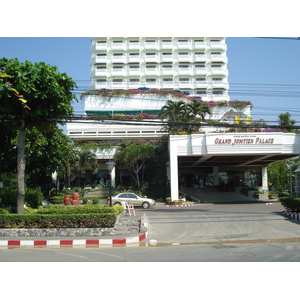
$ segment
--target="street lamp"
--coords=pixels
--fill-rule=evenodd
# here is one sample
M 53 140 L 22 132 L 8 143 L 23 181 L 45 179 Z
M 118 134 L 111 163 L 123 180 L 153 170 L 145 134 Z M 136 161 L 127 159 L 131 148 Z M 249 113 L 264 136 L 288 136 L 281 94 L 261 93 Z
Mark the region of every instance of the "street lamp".
M 111 186 L 112 188 L 111 181 L 112 183 L 111 173 L 116 164 L 116 163 L 112 161 L 109 161 L 105 163 L 106 167 L 109 172 L 109 189 L 110 205 L 111 208 L 112 204 L 112 190 Z

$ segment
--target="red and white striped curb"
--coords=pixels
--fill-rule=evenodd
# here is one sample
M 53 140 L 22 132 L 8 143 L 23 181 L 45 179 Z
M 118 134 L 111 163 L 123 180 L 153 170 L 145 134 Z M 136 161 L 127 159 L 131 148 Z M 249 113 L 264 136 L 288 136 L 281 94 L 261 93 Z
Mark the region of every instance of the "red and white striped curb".
M 176 205 L 167 205 L 167 207 L 180 207 L 193 206 L 193 204 L 181 204 L 183 205 L 179 204 L 174 204 Z
M 291 212 L 285 211 L 282 212 L 283 214 L 296 219 L 299 220 L 300 220 L 300 213 Z
M 121 238 L 113 239 L 87 239 L 53 240 L 0 240 L 0 247 L 11 247 L 32 246 L 84 246 L 109 245 L 113 246 L 118 245 L 124 245 L 129 244 L 138 243 L 142 241 L 148 237 L 148 231 L 143 234 L 138 236 L 132 237 Z

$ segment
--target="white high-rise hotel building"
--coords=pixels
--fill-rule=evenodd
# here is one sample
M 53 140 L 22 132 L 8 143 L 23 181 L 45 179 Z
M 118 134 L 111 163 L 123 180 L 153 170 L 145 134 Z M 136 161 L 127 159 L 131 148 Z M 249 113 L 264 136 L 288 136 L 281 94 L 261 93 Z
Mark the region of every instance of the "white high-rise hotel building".
M 135 116 L 141 113 L 158 115 L 168 100 L 179 101 L 171 91 L 178 90 L 190 96 L 199 97 L 204 101 L 214 101 L 210 119 L 223 122 L 231 117 L 231 124 L 235 123 L 238 115 L 243 122 L 248 122 L 251 115 L 251 108 L 248 103 L 244 108 L 233 107 L 228 94 L 229 89 L 225 38 L 221 37 L 92 37 L 91 54 L 91 89 L 83 95 L 85 102 L 85 115 L 113 116 L 118 115 Z M 201 132 L 189 135 L 169 135 L 169 164 L 167 171 L 170 182 L 172 200 L 179 199 L 179 180 L 185 177 L 191 186 L 200 187 L 208 185 L 219 186 L 226 178 L 228 186 L 235 187 L 241 183 L 251 186 L 255 183 L 263 192 L 268 190 L 267 166 L 275 162 L 300 155 L 300 135 L 292 133 L 254 131 L 236 132 L 221 132 L 220 128 L 205 127 Z M 72 121 L 67 123 L 67 133 L 73 140 L 102 142 L 138 139 L 158 139 L 166 134 L 160 121 L 147 123 L 134 118 L 132 123 L 115 119 L 95 118 L 95 120 Z M 98 147 L 96 154 L 100 164 L 101 170 L 105 170 L 105 163 L 113 158 L 117 147 L 107 148 Z M 115 179 L 123 176 L 125 171 L 119 169 L 117 175 L 114 167 L 112 174 L 112 184 L 115 185 Z M 163 93 L 163 97 L 155 95 L 153 91 L 170 89 L 170 93 Z M 138 90 L 150 89 L 156 89 L 143 94 Z M 115 91 L 104 91 L 107 89 Z
M 228 91 L 228 76 L 225 38 L 221 37 L 110 37 L 98 37 L 92 39 L 91 54 L 91 89 L 135 89 L 143 87 L 162 89 L 180 90 L 187 93 L 191 96 L 197 96 L 202 98 L 202 100 L 229 100 Z

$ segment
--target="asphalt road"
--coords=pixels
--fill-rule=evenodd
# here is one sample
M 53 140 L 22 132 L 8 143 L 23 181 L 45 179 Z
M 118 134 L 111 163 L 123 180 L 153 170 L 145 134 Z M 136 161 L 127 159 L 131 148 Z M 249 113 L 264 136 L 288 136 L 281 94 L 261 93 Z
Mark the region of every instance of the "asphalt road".
M 0 262 L 7 262 L 129 262 L 239 262 L 278 261 L 282 262 L 295 261 L 300 261 L 300 222 L 286 217 L 282 214 L 283 208 L 280 203 L 273 203 L 269 205 L 262 203 L 256 204 L 228 204 L 224 205 L 202 204 L 197 204 L 191 207 L 168 207 L 159 205 L 149 210 L 137 209 L 137 215 L 147 214 L 149 221 L 149 234 L 148 241 L 156 241 L 157 245 L 153 246 L 141 244 L 137 244 L 114 247 L 109 246 L 91 247 L 87 248 L 78 246 L 68 247 L 27 247 L 7 249 L 0 249 Z
M 262 203 L 240 204 L 220 204 L 216 205 L 210 204 L 197 204 L 191 207 L 173 207 L 167 208 L 163 206 L 159 206 L 147 212 L 149 220 L 149 238 L 155 240 L 159 243 L 194 243 L 209 242 L 259 240 L 266 239 L 279 239 L 296 238 L 300 237 L 300 222 L 286 217 L 281 212 L 285 210 L 280 203 L 275 202 L 271 204 Z

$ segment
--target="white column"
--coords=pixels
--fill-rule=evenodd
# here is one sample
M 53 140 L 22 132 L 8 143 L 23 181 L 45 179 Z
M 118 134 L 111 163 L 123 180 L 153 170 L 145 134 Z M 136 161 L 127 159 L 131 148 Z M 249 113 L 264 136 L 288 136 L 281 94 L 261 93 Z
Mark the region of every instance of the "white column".
M 262 189 L 263 191 L 267 191 L 268 193 L 268 178 L 267 167 L 261 167 L 262 183 Z
M 111 171 L 111 186 L 114 187 L 115 187 L 115 183 L 116 177 L 115 167 L 113 167 L 113 169 Z
M 220 182 L 219 181 L 219 168 L 218 166 L 214 166 L 213 169 L 214 187 L 215 186 L 219 186 Z
M 178 174 L 178 161 L 177 150 L 177 146 L 171 146 L 170 144 L 170 176 L 171 194 L 171 198 L 174 202 L 174 200 L 179 200 L 179 193 Z

